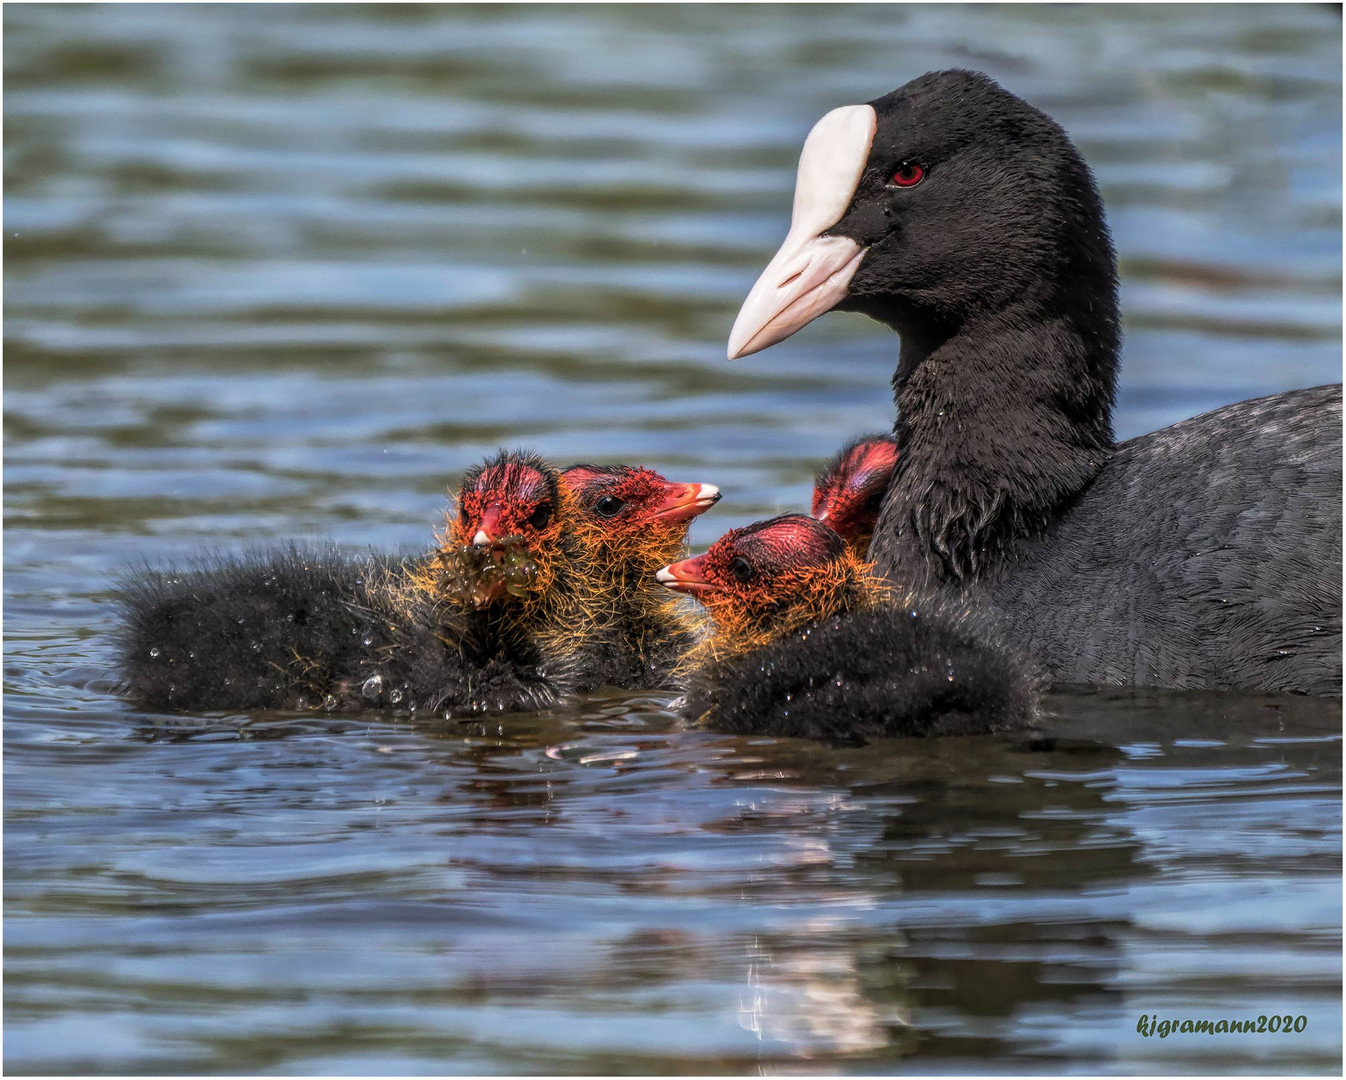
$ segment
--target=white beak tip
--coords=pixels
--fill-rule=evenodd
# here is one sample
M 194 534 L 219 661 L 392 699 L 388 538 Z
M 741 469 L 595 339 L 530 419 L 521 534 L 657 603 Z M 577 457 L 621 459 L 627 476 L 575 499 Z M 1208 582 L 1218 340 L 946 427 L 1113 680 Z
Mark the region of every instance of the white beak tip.
M 473 539 L 472 544 L 477 547 L 486 547 L 491 545 L 491 539 L 483 530 L 479 530 Z
M 669 584 L 677 581 L 677 579 L 673 574 L 669 572 L 668 568 L 664 567 L 657 571 L 655 576 L 657 581 L 662 584 Z

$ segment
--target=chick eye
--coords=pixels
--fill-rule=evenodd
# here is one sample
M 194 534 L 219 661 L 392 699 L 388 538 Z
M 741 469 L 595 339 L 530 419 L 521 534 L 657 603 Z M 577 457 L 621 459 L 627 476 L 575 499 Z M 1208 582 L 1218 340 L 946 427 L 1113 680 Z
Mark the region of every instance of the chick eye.
M 897 168 L 892 177 L 892 182 L 899 187 L 911 187 L 920 183 L 925 175 L 925 167 L 919 164 L 911 162 L 903 162 Z
M 741 557 L 737 557 L 732 560 L 730 568 L 736 580 L 741 583 L 746 583 L 753 575 L 753 570 L 749 563 Z
M 609 495 L 602 498 L 595 504 L 595 509 L 598 514 L 604 517 L 612 517 L 619 513 L 625 505 L 625 501 L 617 497 Z
M 871 494 L 864 504 L 864 508 L 866 512 L 878 513 L 881 509 L 885 491 L 881 489 Z
M 528 524 L 534 529 L 540 531 L 546 528 L 552 518 L 552 506 L 548 503 L 542 503 L 536 509 L 528 520 Z

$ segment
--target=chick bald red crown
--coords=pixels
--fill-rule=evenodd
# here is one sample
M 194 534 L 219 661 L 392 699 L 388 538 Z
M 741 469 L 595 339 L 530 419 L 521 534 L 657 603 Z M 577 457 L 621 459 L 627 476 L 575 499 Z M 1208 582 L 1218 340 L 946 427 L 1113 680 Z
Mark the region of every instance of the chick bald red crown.
M 720 593 L 743 595 L 768 591 L 781 576 L 792 571 L 824 565 L 844 555 L 844 544 L 834 531 L 823 523 L 802 514 L 788 514 L 727 532 L 702 555 L 669 564 L 657 572 L 656 580 L 672 590 L 705 599 Z
M 557 504 L 559 495 L 554 476 L 545 462 L 531 455 L 502 454 L 465 474 L 459 496 L 459 513 L 452 523 L 453 538 L 463 546 L 499 547 L 506 538 L 518 536 L 529 542 L 559 536 L 561 530 Z
M 866 609 L 883 601 L 886 587 L 833 530 L 823 523 L 803 514 L 787 514 L 728 532 L 703 555 L 667 565 L 655 577 L 671 590 L 693 596 L 703 607 L 713 629 L 696 648 L 706 657 L 745 652 L 821 622 L 829 617 Z
M 894 435 L 875 434 L 861 437 L 843 448 L 815 482 L 811 512 L 815 518 L 828 524 L 846 541 L 862 553 L 875 529 L 882 501 L 897 465 L 898 452 Z

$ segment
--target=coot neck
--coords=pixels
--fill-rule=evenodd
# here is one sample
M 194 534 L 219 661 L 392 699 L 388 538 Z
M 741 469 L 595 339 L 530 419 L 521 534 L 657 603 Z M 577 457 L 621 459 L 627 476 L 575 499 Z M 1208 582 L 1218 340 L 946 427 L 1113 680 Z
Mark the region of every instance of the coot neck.
M 1081 317 L 1029 295 L 996 311 L 958 320 L 932 317 L 893 305 L 886 320 L 903 336 L 900 358 L 894 377 L 898 463 L 870 553 L 882 572 L 903 582 L 942 581 L 965 586 L 993 576 L 1027 539 L 1044 531 L 1065 504 L 1093 480 L 1114 449 L 1111 419 L 1118 345 L 1114 301 L 1107 289 L 1092 296 Z

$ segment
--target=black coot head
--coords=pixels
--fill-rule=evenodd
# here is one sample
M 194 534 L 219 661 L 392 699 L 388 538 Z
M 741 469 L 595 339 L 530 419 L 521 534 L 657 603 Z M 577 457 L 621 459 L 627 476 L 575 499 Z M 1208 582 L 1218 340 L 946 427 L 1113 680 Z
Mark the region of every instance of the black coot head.
M 927 75 L 871 103 L 878 121 L 874 142 L 850 207 L 829 233 L 849 237 L 867 249 L 840 307 L 885 317 L 890 296 L 958 321 L 982 310 L 998 310 L 1029 291 L 1053 284 L 1065 269 L 1070 246 L 1097 240 L 1101 226 L 1099 206 L 1086 168 L 1060 126 L 983 75 L 955 70 Z
M 932 323 L 952 325 L 1026 301 L 1056 308 L 1075 304 L 1114 303 L 1114 258 L 1097 192 L 1088 169 L 1062 129 L 1047 116 L 977 72 L 951 70 L 926 74 L 869 104 L 835 109 L 816 124 L 801 155 L 791 233 L 745 302 L 730 339 L 730 358 L 768 347 L 833 307 L 864 312 L 901 330 Z

